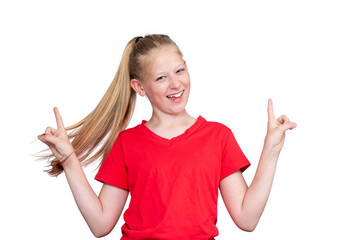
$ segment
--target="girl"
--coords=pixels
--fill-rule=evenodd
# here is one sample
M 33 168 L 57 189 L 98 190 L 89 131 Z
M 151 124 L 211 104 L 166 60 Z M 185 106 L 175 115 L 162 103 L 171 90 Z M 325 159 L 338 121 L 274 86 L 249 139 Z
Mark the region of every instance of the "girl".
M 114 228 L 121 214 L 129 193 L 131 194 L 131 200 L 128 208 L 124 214 L 125 223 L 122 227 L 123 239 L 212 239 L 219 234 L 215 225 L 217 220 L 217 201 L 219 188 L 226 207 L 237 226 L 246 231 L 253 231 L 259 220 L 269 196 L 278 158 L 284 143 L 285 132 L 297 126 L 285 116 L 274 118 L 272 100 L 268 100 L 268 128 L 259 164 L 254 179 L 248 188 L 242 173 L 250 164 L 239 147 L 230 129 L 223 124 L 206 121 L 201 115 L 196 118 L 189 115 L 185 109 L 190 90 L 190 80 L 187 66 L 177 45 L 167 35 L 148 35 L 144 37 L 135 37 L 126 46 L 119 68 L 113 81 L 100 103 L 86 118 L 71 127 L 65 128 L 58 109 L 54 108 L 57 125 L 57 129 L 50 127 L 38 138 L 49 146 L 54 157 L 51 163 L 50 175 L 56 176 L 64 171 L 78 207 L 89 227 L 96 237 L 105 236 Z M 151 118 L 132 128 L 125 130 L 133 113 L 136 93 L 148 97 L 153 109 Z M 104 184 L 98 196 L 93 192 L 81 168 L 102 157 L 103 161 L 95 178 Z M 103 139 L 105 144 L 95 151 Z M 74 130 L 71 134 L 67 134 L 66 130 Z

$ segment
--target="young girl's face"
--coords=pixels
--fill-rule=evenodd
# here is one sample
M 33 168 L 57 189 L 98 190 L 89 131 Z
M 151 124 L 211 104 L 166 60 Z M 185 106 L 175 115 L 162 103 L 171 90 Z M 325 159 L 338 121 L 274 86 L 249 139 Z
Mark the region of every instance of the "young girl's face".
M 142 85 L 149 100 L 150 101 L 154 111 L 160 111 L 165 113 L 174 114 L 179 113 L 185 110 L 185 107 L 188 100 L 190 89 L 190 78 L 188 73 L 186 64 L 182 57 L 174 46 L 168 46 L 163 48 L 154 50 L 147 55 L 144 60 L 144 68 L 142 76 Z

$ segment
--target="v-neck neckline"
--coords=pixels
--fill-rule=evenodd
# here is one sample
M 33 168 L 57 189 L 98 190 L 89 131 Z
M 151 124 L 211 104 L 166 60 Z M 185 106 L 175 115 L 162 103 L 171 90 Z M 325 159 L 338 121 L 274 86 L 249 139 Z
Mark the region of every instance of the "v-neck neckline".
M 200 115 L 199 115 L 196 120 L 194 124 L 193 124 L 182 133 L 180 135 L 170 138 L 172 139 L 165 138 L 155 133 L 146 126 L 145 123 L 147 122 L 146 120 L 142 120 L 142 123 L 140 124 L 142 129 L 152 137 L 160 142 L 168 144 L 180 141 L 181 140 L 186 138 L 194 132 L 195 132 L 198 127 L 204 122 L 207 121 Z

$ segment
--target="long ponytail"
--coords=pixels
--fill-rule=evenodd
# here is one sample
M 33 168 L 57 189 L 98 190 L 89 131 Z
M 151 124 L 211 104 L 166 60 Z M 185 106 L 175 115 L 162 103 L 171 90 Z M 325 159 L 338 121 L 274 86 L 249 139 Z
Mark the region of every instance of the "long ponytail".
M 131 52 L 134 44 L 135 44 L 135 38 L 128 42 L 123 54 L 119 67 L 113 80 L 105 94 L 94 110 L 83 119 L 72 126 L 66 127 L 66 131 L 74 130 L 68 135 L 71 140 L 71 143 L 82 166 L 86 166 L 94 162 L 102 156 L 102 161 L 105 159 L 120 132 L 126 128 L 129 123 L 133 113 L 136 97 L 135 91 L 131 88 L 130 83 L 129 61 Z M 53 158 L 49 163 L 51 167 L 47 172 L 53 176 L 57 176 L 63 172 L 62 162 L 55 158 Z M 89 155 L 103 142 L 102 146 L 90 158 Z M 50 155 L 49 158 L 54 156 Z
M 114 143 L 120 132 L 124 130 L 128 125 L 133 114 L 136 98 L 136 92 L 130 87 L 130 80 L 133 78 L 138 78 L 142 70 L 142 62 L 141 57 L 147 55 L 150 50 L 167 45 L 173 45 L 180 51 L 176 44 L 166 35 L 154 35 L 146 35 L 144 38 L 140 37 L 136 37 L 129 41 L 124 51 L 119 67 L 111 84 L 101 100 L 94 110 L 83 119 L 77 123 L 66 128 L 66 131 L 72 131 L 68 135 L 77 156 L 82 166 L 86 166 L 92 163 L 98 159 L 101 159 L 100 166 L 109 153 Z M 57 176 L 63 172 L 63 160 L 58 160 L 51 153 L 50 155 L 41 157 L 43 160 L 47 159 L 50 167 L 46 172 L 52 176 Z

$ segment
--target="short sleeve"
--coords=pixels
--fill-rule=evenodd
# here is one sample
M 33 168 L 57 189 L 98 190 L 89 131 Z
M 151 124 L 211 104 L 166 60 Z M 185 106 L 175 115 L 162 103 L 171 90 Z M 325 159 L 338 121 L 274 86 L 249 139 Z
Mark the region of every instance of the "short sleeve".
M 124 156 L 122 146 L 122 142 L 121 135 L 119 135 L 114 144 L 110 152 L 104 161 L 97 174 L 95 177 L 95 179 L 101 182 L 110 184 L 124 189 L 128 190 L 128 174 L 127 169 L 124 162 Z
M 239 170 L 244 171 L 250 166 L 250 163 L 242 151 L 237 142 L 231 130 L 228 127 L 228 131 L 226 135 L 225 133 L 225 138 L 224 145 L 222 149 L 222 153 L 221 172 L 220 180 L 221 180 L 235 172 Z

